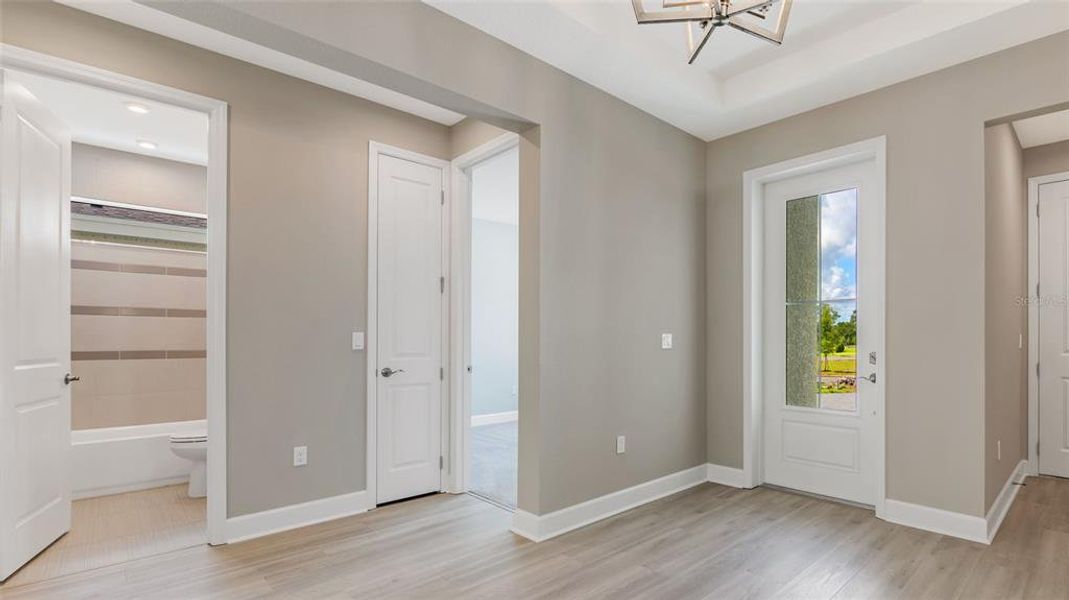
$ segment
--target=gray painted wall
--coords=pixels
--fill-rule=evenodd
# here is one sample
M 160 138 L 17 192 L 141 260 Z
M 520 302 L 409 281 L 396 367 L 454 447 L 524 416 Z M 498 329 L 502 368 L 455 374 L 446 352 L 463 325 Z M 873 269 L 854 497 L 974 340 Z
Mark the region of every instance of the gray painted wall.
M 1059 34 L 709 143 L 708 147 L 707 274 L 708 298 L 708 457 L 711 463 L 742 467 L 741 361 L 742 335 L 742 174 L 746 170 L 876 136 L 887 135 L 887 294 L 886 317 L 887 490 L 890 498 L 975 515 L 984 515 L 985 218 L 984 201 L 984 126 L 987 121 L 1065 102 L 1069 97 L 1069 79 L 1049 74 L 1069 72 L 1069 34 Z
M 370 139 L 443 158 L 449 158 L 449 128 L 404 113 L 55 4 L 47 3 L 5 3 L 1 31 L 5 42 L 224 100 L 230 104 L 229 140 L 228 299 L 228 514 L 235 516 L 360 490 L 365 488 L 365 355 L 350 349 L 350 331 L 366 331 L 366 212 L 368 145 Z M 309 445 L 309 465 L 298 469 L 291 466 L 294 445 Z
M 233 4 L 284 24 L 310 28 L 300 40 L 287 39 L 297 55 L 311 46 L 341 70 L 365 69 L 361 77 L 521 131 L 520 318 L 520 507 L 538 515 L 705 462 L 704 142 L 425 5 L 414 3 Z M 17 4 L 4 7 L 4 41 L 229 101 L 231 105 L 229 323 L 230 515 L 238 515 L 364 488 L 364 357 L 348 350 L 348 332 L 365 326 L 366 140 L 370 138 L 438 156 L 449 156 L 447 129 L 328 90 L 53 4 Z M 289 464 L 292 445 L 309 443 L 310 466 L 296 471 Z M 676 350 L 660 351 L 660 332 L 676 333 Z M 628 453 L 619 457 L 613 450 L 617 433 L 629 435 Z M 324 42 L 347 50 L 323 54 Z M 210 17 L 211 4 L 189 8 Z
M 985 467 L 985 512 L 989 509 L 1020 460 L 1027 458 L 1027 306 L 1019 300 L 1027 296 L 1027 197 L 1023 166 L 1023 153 L 1012 125 L 1004 123 L 985 128 L 985 318 L 984 413 L 985 435 L 984 455 Z M 1019 334 L 1026 342 L 1019 348 Z M 1001 460 L 998 454 L 998 444 L 1001 440 Z
M 229 3 L 225 6 L 164 3 L 167 10 L 397 90 L 492 123 L 529 133 L 521 149 L 520 302 L 520 429 L 518 506 L 539 515 L 705 462 L 704 337 L 705 323 L 704 248 L 704 142 L 422 3 L 318 2 L 314 3 Z M 660 332 L 676 333 L 675 351 L 660 351 Z M 628 454 L 615 455 L 615 436 L 628 434 Z M 537 184 L 524 176 L 534 159 L 539 165 Z M 524 150 L 538 148 L 537 160 Z
M 206 212 L 207 169 L 202 166 L 83 144 L 75 142 L 72 146 L 71 179 L 71 194 L 88 198 L 200 213 Z
M 1023 169 L 1025 178 L 1051 174 L 1069 172 L 1069 140 L 1028 148 L 1024 150 L 1023 157 L 1024 164 Z

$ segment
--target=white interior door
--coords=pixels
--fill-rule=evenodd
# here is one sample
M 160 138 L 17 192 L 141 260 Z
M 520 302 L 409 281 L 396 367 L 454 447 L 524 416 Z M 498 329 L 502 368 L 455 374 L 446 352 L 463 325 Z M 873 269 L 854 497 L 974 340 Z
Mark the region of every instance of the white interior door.
M 0 121 L 2 152 L 2 180 L 0 186 L 0 392 L 0 580 L 4 579 L 70 529 L 71 506 L 67 470 L 70 441 L 70 392 L 65 378 L 70 366 L 70 275 L 69 200 L 70 134 L 28 91 L 5 75 Z
M 443 194 L 443 169 L 384 155 L 380 155 L 378 164 L 377 323 L 377 504 L 441 490 L 441 409 L 443 377 L 442 347 L 443 301 L 444 297 L 442 236 Z
M 878 369 L 883 358 L 875 353 L 883 345 L 882 290 L 883 282 L 882 191 L 875 188 L 875 163 L 866 161 L 765 184 L 764 235 L 763 479 L 768 483 L 870 505 L 876 504 L 879 451 L 877 429 L 881 421 L 878 388 L 884 384 Z
M 1069 477 L 1069 314 L 1069 283 L 1067 279 L 1069 271 L 1069 181 L 1059 181 L 1039 185 L 1039 286 L 1041 295 L 1038 306 L 1039 330 L 1039 471 L 1043 474 Z

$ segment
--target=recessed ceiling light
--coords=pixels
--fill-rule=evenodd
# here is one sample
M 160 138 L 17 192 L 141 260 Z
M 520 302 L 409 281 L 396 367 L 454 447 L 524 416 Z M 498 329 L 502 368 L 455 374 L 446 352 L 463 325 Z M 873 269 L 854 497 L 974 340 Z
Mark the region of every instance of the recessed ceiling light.
M 147 114 L 150 110 L 142 104 L 136 103 L 131 102 L 126 104 L 127 109 L 132 112 L 139 114 Z
M 138 146 L 144 149 L 153 150 L 157 148 L 157 144 L 151 141 L 145 140 L 138 140 L 137 143 Z

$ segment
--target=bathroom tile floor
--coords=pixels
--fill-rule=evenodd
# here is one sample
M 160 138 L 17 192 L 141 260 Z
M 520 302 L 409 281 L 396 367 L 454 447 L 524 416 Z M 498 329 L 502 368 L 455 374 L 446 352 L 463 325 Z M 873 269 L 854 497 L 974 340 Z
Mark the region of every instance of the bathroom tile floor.
M 70 532 L 63 536 L 8 579 L 0 588 L 7 589 L 52 578 L 165 553 L 206 543 L 206 498 L 192 499 L 186 495 L 187 486 L 183 484 L 115 495 L 77 500 L 72 503 L 72 527 Z

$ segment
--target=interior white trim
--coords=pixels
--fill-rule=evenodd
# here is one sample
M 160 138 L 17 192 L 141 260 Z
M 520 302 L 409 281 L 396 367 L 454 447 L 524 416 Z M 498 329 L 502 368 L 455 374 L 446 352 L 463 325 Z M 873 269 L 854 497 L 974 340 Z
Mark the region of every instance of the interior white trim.
M 742 469 L 734 468 L 711 463 L 706 463 L 706 480 L 711 483 L 714 483 L 731 487 L 749 489 L 754 486 L 749 486 L 745 473 Z
M 226 542 L 234 543 L 366 512 L 375 506 L 365 491 L 349 493 L 230 518 L 226 524 Z
M 987 543 L 991 543 L 997 534 L 1017 495 L 1023 481 L 1027 474 L 1028 461 L 1022 459 L 1013 470 L 993 503 L 986 516 L 986 529 Z
M 448 126 L 454 125 L 463 119 L 463 115 L 424 101 L 293 56 L 186 20 L 131 0 L 110 0 L 106 2 L 79 0 L 58 0 L 61 4 L 177 40 L 249 63 L 362 98 Z
M 707 472 L 706 465 L 702 464 L 577 504 L 543 515 L 537 515 L 521 510 L 514 511 L 511 531 L 532 541 L 539 542 L 549 539 L 620 513 L 706 482 Z
M 1039 221 L 1038 217 L 1039 185 L 1069 180 L 1069 171 L 1047 175 L 1032 177 L 1027 180 L 1028 196 L 1028 282 L 1027 293 L 1030 300 L 1027 304 L 1028 336 L 1028 365 L 1027 372 L 1028 414 L 1027 473 L 1031 475 L 1039 475 L 1038 445 L 1039 441 L 1039 392 L 1037 370 L 1039 359 L 1039 331 L 1038 299 L 1034 294 L 1039 283 Z
M 481 426 L 505 423 L 514 422 L 518 420 L 518 410 L 516 411 L 509 411 L 479 415 L 473 415 L 470 420 L 471 427 L 477 427 Z
M 980 543 L 987 543 L 987 522 L 985 518 L 892 499 L 886 499 L 882 519 L 894 523 Z
M 442 274 L 448 274 L 450 266 L 450 214 L 452 203 L 448 161 L 370 140 L 368 159 L 368 184 L 367 237 L 368 241 L 367 270 L 367 331 L 365 348 L 366 358 L 367 446 L 366 469 L 366 491 L 372 506 L 377 504 L 377 365 L 378 267 L 378 164 L 380 156 L 389 156 L 441 169 L 444 199 L 442 225 Z M 443 366 L 442 397 L 442 456 L 448 469 L 453 463 L 449 433 L 452 429 L 449 417 L 449 391 L 451 387 L 451 371 Z M 442 365 L 451 364 L 450 352 L 451 344 L 449 320 L 452 289 L 451 277 L 445 276 L 445 292 L 442 296 Z M 442 475 L 442 491 L 450 491 L 444 470 Z
M 108 495 L 175 484 L 188 481 L 192 463 L 174 455 L 170 448 L 170 435 L 206 429 L 206 420 L 176 422 L 76 430 L 71 431 L 70 467 L 72 498 L 77 499 Z
M 788 178 L 864 161 L 873 162 L 876 192 L 867 209 L 878 213 L 877 222 L 881 223 L 879 244 L 883 245 L 885 240 L 886 158 L 886 136 L 880 136 L 843 146 L 746 171 L 743 176 L 743 384 L 743 487 L 754 487 L 763 483 L 762 454 L 763 405 L 762 374 L 762 308 L 763 296 L 762 281 L 764 216 L 763 212 L 764 184 Z M 876 466 L 877 484 L 875 510 L 877 517 L 883 517 L 886 496 L 885 449 L 886 427 L 885 385 L 876 386 L 878 432 Z M 889 361 L 885 349 L 885 336 L 881 336 L 881 343 L 875 350 L 884 361 L 880 376 L 887 382 Z M 885 291 L 882 287 L 874 301 L 880 305 L 880 313 L 885 315 Z M 877 278 L 884 280 L 885 264 L 879 264 Z M 880 323 L 878 328 L 885 332 L 885 323 Z
M 228 175 L 228 105 L 222 101 L 97 68 L 8 45 L 3 43 L 0 47 L 0 62 L 3 66 L 118 92 L 206 113 L 209 120 L 207 180 L 208 252 L 207 299 L 207 416 L 209 440 L 207 519 L 209 543 L 214 544 L 226 543 L 225 529 L 227 516 L 226 437 L 226 294 Z
M 471 243 L 471 222 L 470 171 L 474 166 L 518 146 L 519 136 L 509 131 L 453 159 L 450 165 L 450 179 L 455 198 L 450 214 L 452 239 L 449 278 L 454 283 L 450 288 L 450 307 L 449 321 L 451 331 L 458 332 L 451 340 L 449 371 L 451 377 L 449 419 L 452 423 L 450 456 L 458 459 L 448 461 L 447 490 L 453 493 L 463 493 L 469 489 L 468 468 L 470 461 L 470 427 L 475 424 L 471 412 L 471 374 L 468 369 L 471 364 L 471 340 L 470 321 L 471 299 L 470 285 Z

